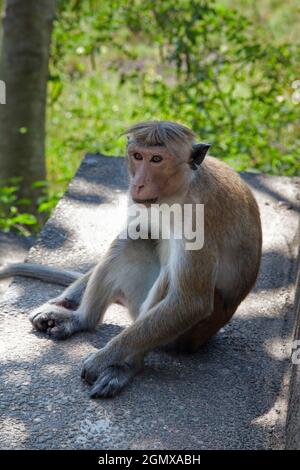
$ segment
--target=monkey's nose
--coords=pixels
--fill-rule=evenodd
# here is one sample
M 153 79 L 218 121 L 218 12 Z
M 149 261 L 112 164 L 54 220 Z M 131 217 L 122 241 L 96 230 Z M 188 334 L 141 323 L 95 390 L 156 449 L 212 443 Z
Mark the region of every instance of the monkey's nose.
M 136 185 L 135 188 L 137 194 L 138 194 L 143 191 L 143 190 L 145 187 L 145 185 L 143 184 L 138 184 L 140 185 Z
M 132 186 L 132 196 L 135 198 L 142 198 L 143 196 L 144 191 L 145 193 L 146 185 L 143 183 L 137 183 Z

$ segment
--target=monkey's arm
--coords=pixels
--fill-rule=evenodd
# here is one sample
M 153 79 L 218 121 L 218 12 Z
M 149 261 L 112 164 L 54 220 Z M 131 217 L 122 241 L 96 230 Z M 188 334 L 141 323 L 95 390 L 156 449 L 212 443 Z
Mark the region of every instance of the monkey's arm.
M 62 339 L 67 337 L 74 333 L 85 329 L 78 319 L 74 311 L 79 307 L 82 298 L 88 282 L 94 269 L 93 269 L 82 275 L 58 296 L 52 299 L 35 309 L 29 316 L 29 318 L 33 325 L 40 330 L 52 332 L 56 331 L 57 337 Z
M 148 352 L 154 348 L 172 340 L 210 314 L 212 310 L 210 304 L 205 297 L 184 299 L 174 292 L 170 292 L 167 296 L 149 310 L 147 314 L 141 318 L 111 341 L 107 346 L 107 351 L 115 356 L 115 358 L 126 359 L 127 356 Z
M 152 307 L 143 316 L 138 318 L 136 322 L 110 341 L 104 348 L 88 356 L 84 363 L 82 375 L 89 383 L 95 383 L 91 392 L 92 397 L 114 395 L 126 384 L 125 378 L 125 370 L 128 378 L 139 368 L 144 355 L 153 348 L 171 341 L 200 321 L 209 316 L 213 310 L 213 297 L 217 268 L 216 260 L 201 255 L 202 263 L 201 279 L 194 277 L 194 280 L 188 270 L 189 263 L 186 264 L 187 270 L 180 266 L 181 271 L 177 273 L 177 280 L 171 279 L 165 297 Z M 120 370 L 122 375 L 120 380 Z
M 214 302 L 214 292 L 217 273 L 217 259 L 207 241 L 206 247 L 197 252 L 197 256 L 192 252 L 187 252 L 175 255 L 182 259 L 175 265 L 170 264 L 168 271 L 162 270 L 163 275 L 159 277 L 160 281 L 156 286 L 157 296 L 157 302 L 148 304 L 150 309 L 144 313 L 129 327 L 109 342 L 106 347 L 110 354 L 123 358 L 139 353 L 145 353 L 154 348 L 177 337 L 195 324 L 209 316 L 213 312 Z M 153 295 L 150 290 L 149 297 Z
M 29 318 L 35 328 L 41 331 L 44 331 L 55 338 L 64 339 L 78 331 L 88 330 L 94 328 L 103 316 L 105 311 L 111 300 L 114 292 L 114 279 L 118 279 L 121 268 L 124 264 L 119 256 L 119 248 L 121 252 L 123 250 L 119 247 L 126 245 L 126 240 L 120 240 L 116 239 L 106 255 L 97 266 L 78 279 L 56 298 L 52 299 L 45 304 L 39 307 L 30 314 Z
M 5 266 L 0 268 L 0 279 L 2 279 L 18 275 L 28 277 L 35 278 L 47 282 L 61 285 L 68 286 L 78 279 L 83 275 L 79 272 L 69 271 L 59 268 L 36 264 L 26 263 L 16 263 L 14 264 L 9 264 Z
M 170 341 L 210 314 L 212 310 L 210 303 L 206 301 L 205 296 L 191 299 L 185 302 L 173 293 L 171 293 L 156 305 L 150 309 L 148 313 L 126 329 L 113 339 L 103 348 L 87 358 L 84 364 L 83 376 L 89 383 L 93 383 L 100 373 L 109 366 L 117 366 L 126 363 L 128 358 L 134 358 L 144 354 L 156 347 Z
M 0 279 L 17 275 L 36 278 L 48 282 L 68 286 L 59 296 L 51 299 L 33 311 L 29 317 L 34 325 L 37 320 L 42 330 L 48 328 L 47 318 L 51 315 L 52 321 L 56 318 L 63 319 L 65 326 L 64 331 L 67 336 L 82 328 L 72 312 L 77 309 L 79 305 L 89 279 L 93 271 L 93 269 L 84 274 L 79 273 L 37 264 L 21 263 L 4 266 L 0 271 Z

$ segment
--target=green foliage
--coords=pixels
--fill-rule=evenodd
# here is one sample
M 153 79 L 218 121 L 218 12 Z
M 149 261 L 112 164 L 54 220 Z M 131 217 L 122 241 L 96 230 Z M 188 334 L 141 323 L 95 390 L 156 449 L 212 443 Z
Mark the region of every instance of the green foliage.
M 20 206 L 25 206 L 31 203 L 30 201 L 23 199 L 17 199 L 17 193 L 19 186 L 19 178 L 14 178 L 7 181 L 0 181 L 0 231 L 7 232 L 13 230 L 21 234 L 26 236 L 30 234 L 28 227 L 37 226 L 37 220 L 32 214 L 20 211 Z
M 59 0 L 53 35 L 48 92 L 47 127 L 47 152 L 48 182 L 38 203 L 41 210 L 50 213 L 86 152 L 99 152 L 114 155 L 124 155 L 124 139 L 118 137 L 125 128 L 136 121 L 151 119 L 169 119 L 181 122 L 193 128 L 201 140 L 212 144 L 212 154 L 225 160 L 237 170 L 261 171 L 274 174 L 295 175 L 300 173 L 300 104 L 291 99 L 295 91 L 292 85 L 300 76 L 298 21 L 292 19 L 297 14 L 292 1 L 287 0 L 282 8 L 277 0 L 262 0 L 258 6 L 249 0 L 216 0 L 163 0 L 100 0 Z M 291 28 L 286 27 L 285 18 L 290 18 Z
M 19 198 L 18 194 L 21 178 L 11 178 L 8 180 L 0 180 L 0 231 L 6 232 L 13 231 L 28 237 L 32 232 L 37 232 L 40 228 L 38 218 L 30 213 L 32 206 L 32 200 L 25 198 Z M 52 211 L 55 207 L 58 201 L 62 197 L 63 191 L 50 189 L 48 181 L 38 181 L 31 186 L 33 190 L 39 189 L 40 196 L 36 199 L 37 212 L 44 215 L 39 219 L 44 221 L 46 217 L 50 215 Z
M 69 181 L 84 151 L 122 154 L 124 145 L 117 134 L 134 121 L 156 118 L 177 120 L 193 127 L 201 139 L 212 143 L 212 152 L 238 169 L 291 175 L 299 173 L 299 132 L 299 105 L 292 102 L 292 83 L 299 72 L 299 44 L 284 44 L 267 41 L 265 25 L 253 23 L 239 12 L 220 1 L 166 0 L 159 2 L 152 0 L 133 0 L 129 2 L 117 1 L 60 2 L 60 11 L 54 34 L 54 75 L 60 84 L 50 88 L 50 92 L 48 156 L 50 178 L 58 184 Z M 62 178 L 59 182 L 56 177 L 57 172 Z

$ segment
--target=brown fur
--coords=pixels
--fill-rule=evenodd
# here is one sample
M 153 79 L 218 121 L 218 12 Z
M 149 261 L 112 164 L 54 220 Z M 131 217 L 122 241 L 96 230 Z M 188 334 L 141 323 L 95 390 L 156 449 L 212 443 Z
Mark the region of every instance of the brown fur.
M 93 385 L 91 397 L 112 396 L 119 392 L 141 368 L 145 354 L 153 348 L 174 341 L 178 349 L 195 351 L 229 321 L 239 305 L 254 285 L 260 265 L 262 237 L 259 210 L 250 189 L 230 167 L 212 157 L 207 157 L 198 169 L 196 164 L 191 165 L 195 141 L 193 132 L 183 126 L 174 123 L 154 121 L 131 127 L 126 133 L 129 139 L 127 156 L 130 181 L 129 203 L 135 200 L 148 208 L 154 201 L 159 204 L 204 204 L 204 244 L 201 249 L 188 251 L 184 249 L 184 240 L 126 240 L 118 238 L 113 242 L 107 254 L 94 270 L 77 280 L 59 297 L 38 308 L 29 316 L 34 326 L 56 338 L 65 338 L 77 331 L 94 328 L 101 321 L 108 306 L 115 301 L 126 305 L 135 322 L 114 338 L 102 349 L 88 356 L 84 362 L 82 377 Z

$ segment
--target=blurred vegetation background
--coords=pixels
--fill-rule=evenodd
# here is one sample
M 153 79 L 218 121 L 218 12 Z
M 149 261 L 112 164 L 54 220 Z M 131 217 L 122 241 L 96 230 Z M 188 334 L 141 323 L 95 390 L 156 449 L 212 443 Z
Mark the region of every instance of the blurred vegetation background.
M 86 152 L 101 153 L 118 156 L 124 154 L 125 141 L 118 136 L 129 125 L 140 120 L 167 119 L 180 122 L 194 129 L 200 140 L 212 143 L 211 153 L 227 162 L 236 169 L 282 175 L 300 175 L 300 103 L 296 80 L 300 80 L 300 4 L 298 0 L 261 0 L 257 2 L 250 0 L 126 0 L 58 0 L 52 36 L 48 84 L 46 134 L 46 180 L 36 183 L 42 192 L 35 202 L 38 212 L 48 216 L 65 189 Z M 39 228 L 36 215 L 18 202 L 18 179 L 11 182 L 2 182 L 0 189 L 0 230 L 16 230 L 25 233 Z

